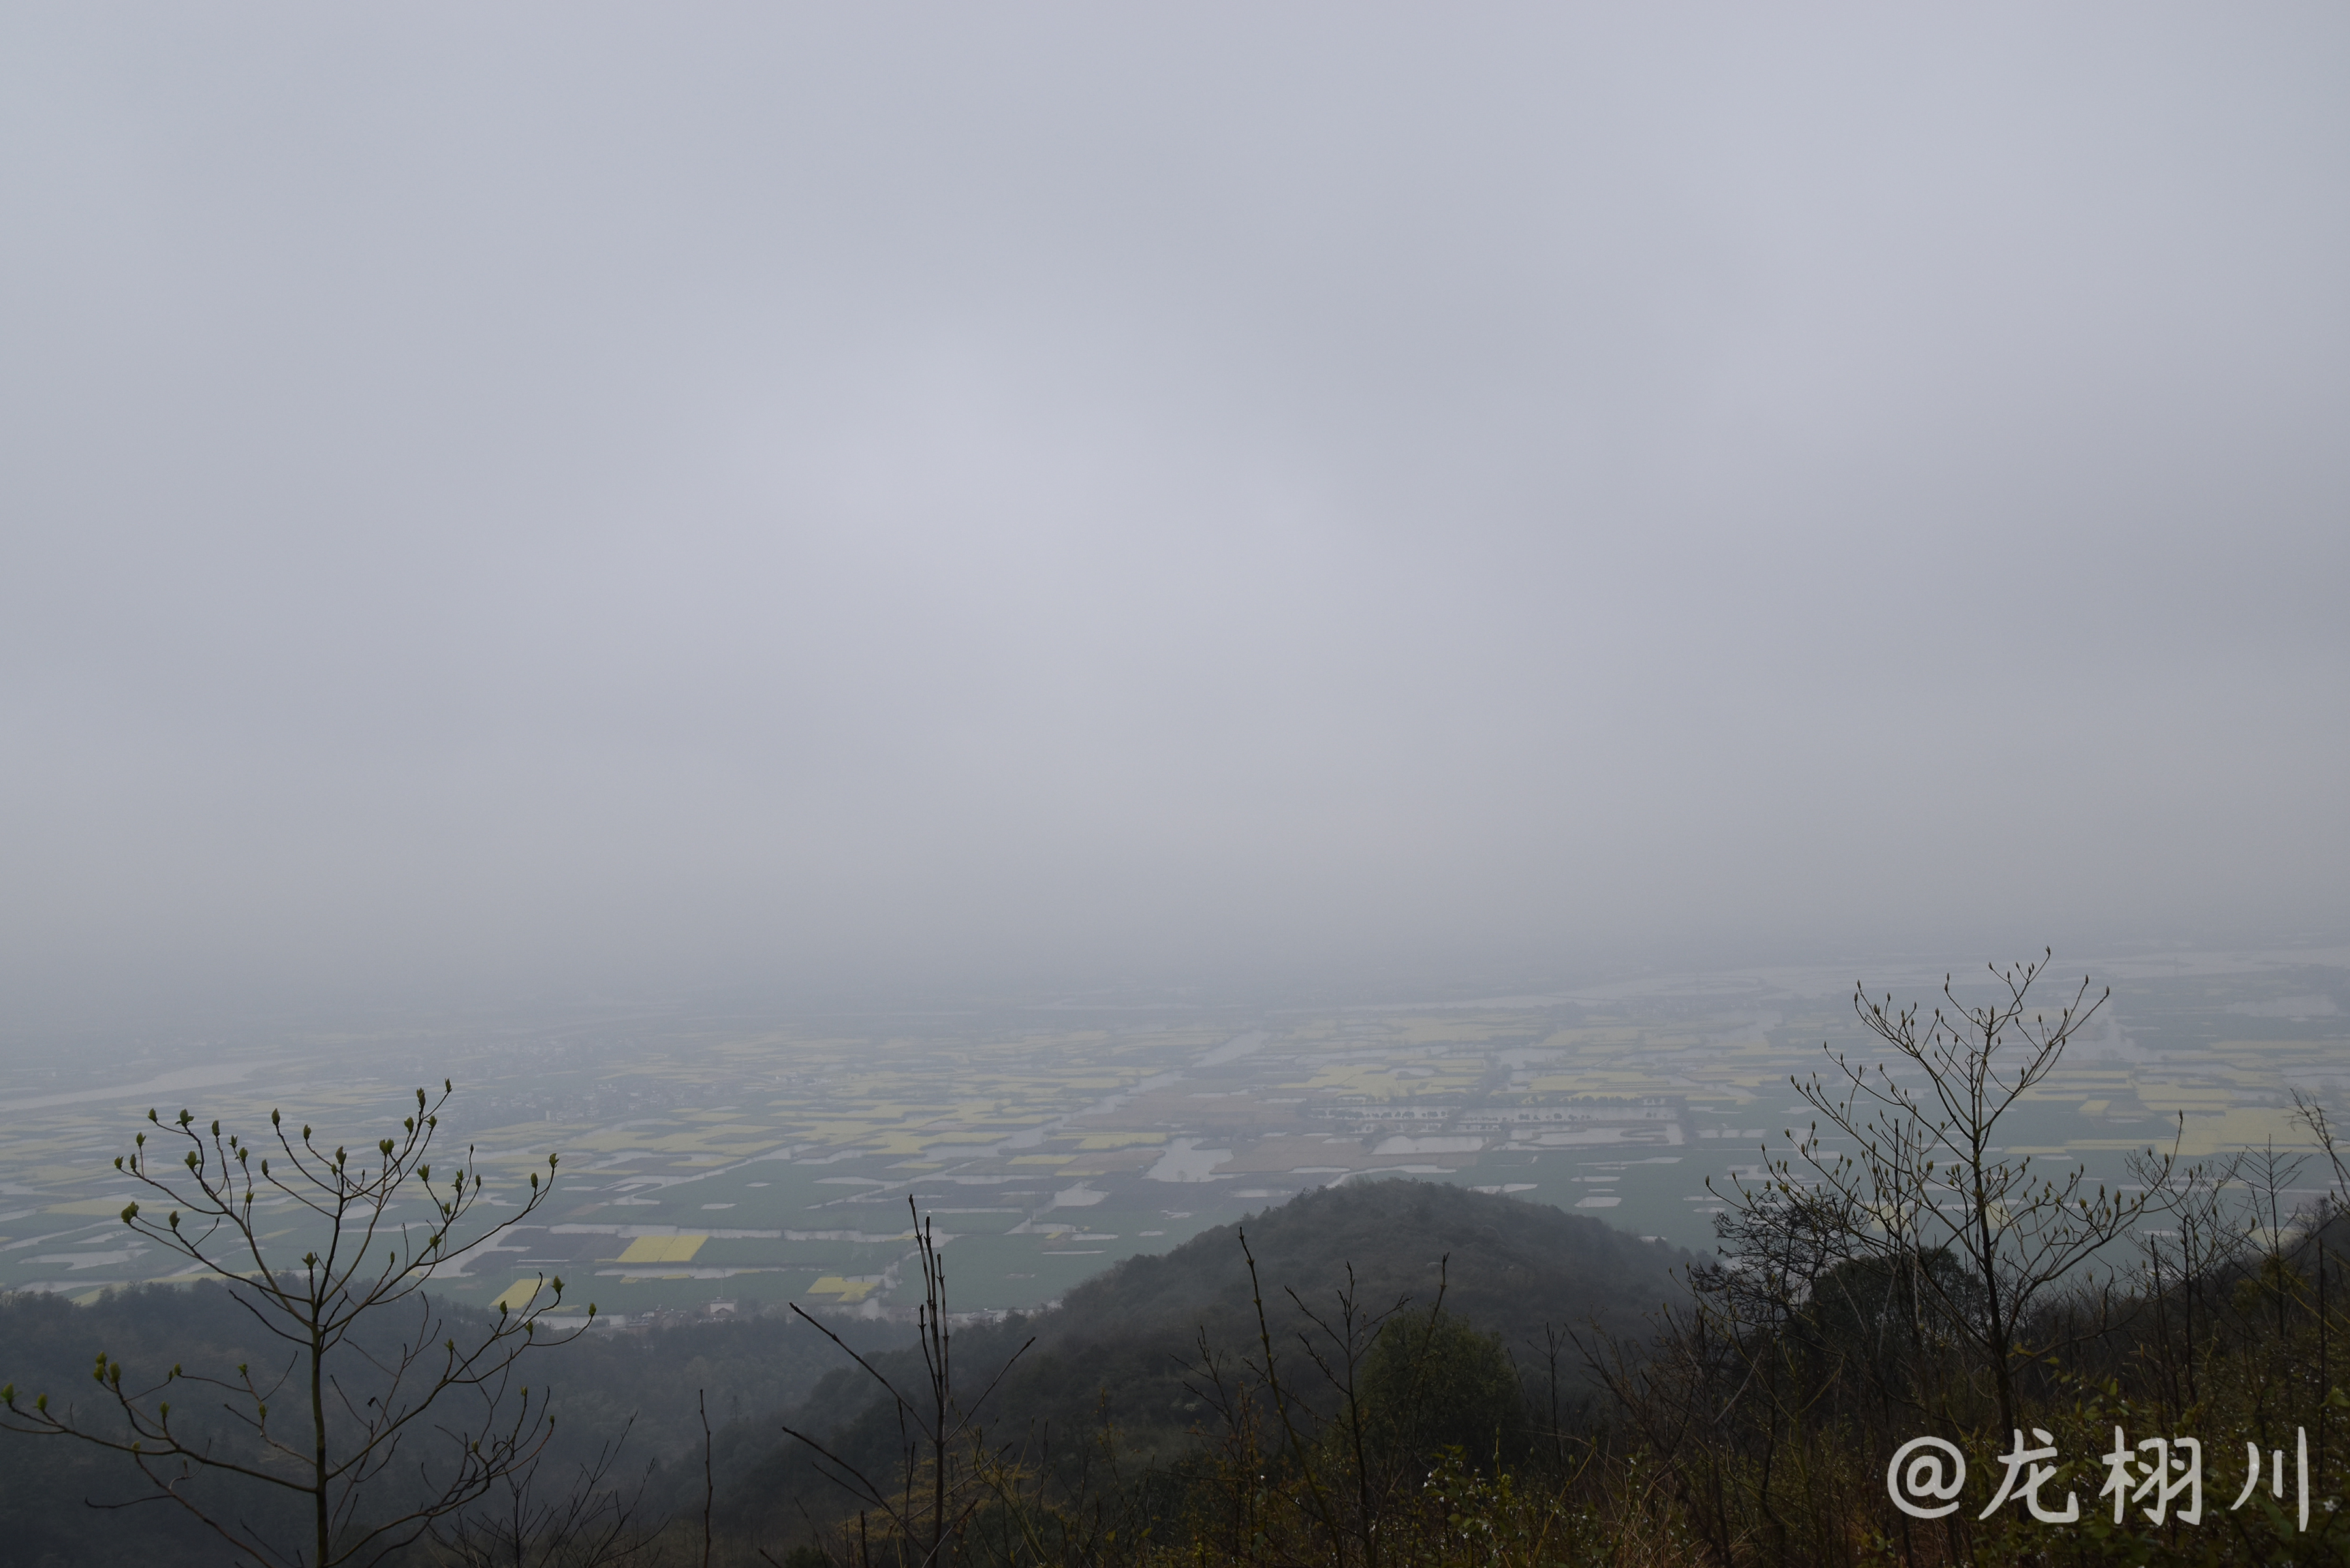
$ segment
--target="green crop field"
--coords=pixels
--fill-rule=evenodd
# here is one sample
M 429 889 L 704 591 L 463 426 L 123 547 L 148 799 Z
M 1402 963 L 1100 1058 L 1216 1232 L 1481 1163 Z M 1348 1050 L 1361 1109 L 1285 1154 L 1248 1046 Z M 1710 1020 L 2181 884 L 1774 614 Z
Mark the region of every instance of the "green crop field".
M 1643 979 L 1558 994 L 1377 1007 L 1170 1014 L 1138 1006 L 1113 1022 L 1064 1007 L 793 1023 L 691 1015 L 415 1030 L 377 1037 L 259 1037 L 183 1051 L 19 1062 L 0 1081 L 13 1134 L 0 1148 L 0 1287 L 88 1296 L 111 1283 L 173 1276 L 179 1262 L 127 1237 L 117 1213 L 139 1190 L 111 1167 L 155 1106 L 168 1119 L 182 1106 L 257 1139 L 276 1106 L 333 1143 L 368 1146 L 412 1108 L 416 1084 L 459 1080 L 442 1142 L 477 1148 L 494 1203 L 514 1204 L 526 1171 L 562 1152 L 556 1199 L 434 1283 L 462 1300 L 516 1302 L 544 1272 L 611 1315 L 798 1303 L 812 1312 L 887 1314 L 908 1306 L 909 1199 L 943 1238 L 952 1309 L 992 1312 L 1042 1304 L 1108 1265 L 1330 1183 L 1402 1176 L 1459 1183 L 1592 1214 L 1634 1231 L 1703 1249 L 1723 1185 L 1752 1174 L 1813 1117 L 1788 1081 L 1825 1066 L 1821 1045 L 1860 1051 L 1846 976 L 1779 971 Z M 2012 1119 L 2013 1147 L 2119 1178 L 2128 1150 L 2176 1145 L 2188 1158 L 2262 1144 L 2306 1148 L 2289 1096 L 2299 1087 L 2340 1106 L 2350 1092 L 2349 954 L 2258 954 L 2134 960 L 2099 973 L 2116 996 Z M 289 1259 L 315 1238 L 290 1203 L 259 1199 L 265 1231 Z M 1873 984 L 1928 995 L 1939 973 L 1876 973 Z

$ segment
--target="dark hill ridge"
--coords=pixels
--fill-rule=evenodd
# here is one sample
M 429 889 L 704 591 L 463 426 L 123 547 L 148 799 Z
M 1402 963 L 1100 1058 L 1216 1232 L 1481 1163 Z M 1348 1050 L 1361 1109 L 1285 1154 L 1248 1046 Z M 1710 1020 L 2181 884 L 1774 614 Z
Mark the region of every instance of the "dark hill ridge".
M 1599 1329 L 1627 1344 L 1645 1342 L 1652 1312 L 1686 1293 L 1679 1271 L 1694 1261 L 1689 1253 L 1554 1208 L 1442 1184 L 1399 1179 L 1321 1189 L 1240 1222 L 1202 1232 L 1163 1255 L 1129 1258 L 1069 1293 L 1059 1308 L 955 1334 L 958 1392 L 970 1399 L 1033 1334 L 1035 1343 L 1001 1380 L 980 1417 L 999 1437 L 1047 1429 L 1066 1437 L 1110 1420 L 1129 1456 L 1162 1461 L 1188 1449 L 1205 1413 L 1186 1383 L 1202 1333 L 1218 1350 L 1256 1352 L 1258 1330 L 1242 1233 L 1253 1255 L 1277 1354 L 1293 1355 L 1305 1318 L 1289 1292 L 1328 1319 L 1351 1267 L 1360 1305 L 1379 1313 L 1407 1296 L 1417 1308 L 1433 1303 L 1443 1278 L 1445 1309 L 1502 1336 L 1533 1390 L 1546 1390 L 1545 1327 L 1557 1331 L 1560 1394 L 1569 1399 L 1587 1387 L 1582 1363 L 1563 1332 Z M 734 1518 L 783 1528 L 802 1505 L 821 1517 L 839 1498 L 811 1472 L 805 1452 L 787 1440 L 733 1478 Z M 898 1431 L 890 1408 L 869 1399 L 870 1382 L 852 1369 L 827 1377 L 807 1409 L 854 1412 L 832 1429 L 828 1444 L 875 1475 L 888 1471 Z M 920 1366 L 908 1352 L 875 1357 L 876 1366 L 910 1392 L 920 1385 Z M 948 1308 L 952 1311 L 952 1249 L 947 1251 Z
M 636 1475 L 655 1456 L 664 1460 L 663 1481 L 647 1492 L 649 1514 L 670 1503 L 670 1491 L 700 1487 L 700 1392 L 706 1389 L 711 1419 L 722 1424 L 721 1447 L 763 1453 L 775 1437 L 775 1413 L 797 1405 L 841 1358 L 839 1350 L 803 1323 L 773 1318 L 691 1324 L 650 1333 L 595 1334 L 525 1361 L 531 1386 L 552 1385 L 560 1418 L 546 1473 L 568 1478 L 605 1445 L 627 1438 L 620 1470 Z M 15 1382 L 26 1400 L 41 1392 L 102 1416 L 104 1397 L 92 1398 L 91 1360 L 101 1348 L 126 1366 L 126 1382 L 151 1380 L 176 1363 L 194 1376 L 227 1376 L 240 1362 L 276 1371 L 289 1354 L 217 1282 L 149 1284 L 109 1291 L 88 1306 L 47 1294 L 0 1293 L 0 1381 Z M 84 1508 L 84 1501 L 114 1501 L 140 1494 L 138 1473 L 117 1455 L 0 1429 L 0 1562 L 65 1568 L 139 1562 L 226 1565 L 234 1554 L 174 1508 L 102 1510 Z M 414 1312 L 394 1311 L 369 1320 L 361 1338 L 379 1353 L 421 1325 Z M 911 1330 L 890 1324 L 834 1325 L 863 1353 L 910 1342 Z M 202 1430 L 208 1420 L 232 1443 L 242 1434 L 200 1397 L 174 1409 L 174 1424 Z M 442 1303 L 454 1332 L 479 1334 L 489 1320 L 478 1307 Z M 245 1518 L 276 1518 L 285 1500 L 252 1493 Z M 381 1485 L 395 1491 L 410 1471 L 394 1469 Z M 286 1538 L 300 1539 L 304 1522 L 294 1516 Z
M 1363 1303 L 1381 1310 L 1404 1294 L 1423 1307 L 1436 1298 L 1442 1259 L 1447 1308 L 1503 1336 L 1516 1350 L 1542 1339 L 1544 1324 L 1582 1328 L 1594 1322 L 1620 1335 L 1636 1334 L 1648 1311 L 1682 1291 L 1673 1271 L 1693 1260 L 1677 1248 L 1642 1241 L 1591 1217 L 1440 1183 L 1393 1179 L 1320 1189 L 1241 1222 L 1201 1232 L 1166 1254 L 1131 1258 L 1069 1293 L 1059 1309 L 1031 1320 L 1040 1346 L 1079 1344 L 1171 1329 L 1190 1337 L 1195 1326 L 1254 1328 L 1248 1273 L 1239 1238 L 1244 1230 L 1269 1305 L 1294 1288 L 1318 1310 L 1332 1303 L 1351 1265 Z M 1274 1325 L 1295 1327 L 1292 1307 Z
M 1644 1315 L 1682 1291 L 1672 1272 L 1689 1255 L 1555 1209 L 1430 1182 L 1390 1181 L 1323 1190 L 1193 1238 L 1163 1256 L 1131 1258 L 1070 1293 L 1059 1309 L 955 1334 L 958 1387 L 970 1398 L 1032 1334 L 1038 1340 L 985 1406 L 984 1425 L 1002 1439 L 1044 1428 L 1061 1440 L 1097 1423 L 1104 1394 L 1126 1453 L 1146 1462 L 1185 1451 L 1205 1413 L 1183 1384 L 1202 1329 L 1221 1350 L 1255 1349 L 1256 1325 L 1238 1232 L 1245 1228 L 1284 1355 L 1303 1320 L 1284 1286 L 1326 1311 L 1352 1264 L 1364 1306 L 1381 1311 L 1407 1293 L 1423 1307 L 1435 1297 L 1438 1258 L 1451 1254 L 1448 1306 L 1479 1326 L 1500 1332 L 1538 1392 L 1549 1371 L 1537 1349 L 1544 1326 L 1601 1325 L 1634 1344 L 1646 1340 Z M 805 1324 L 771 1318 L 584 1338 L 532 1364 L 531 1382 L 551 1385 L 561 1417 L 554 1459 L 563 1476 L 629 1429 L 626 1469 L 661 1460 L 644 1503 L 646 1517 L 700 1505 L 700 1390 L 707 1391 L 720 1474 L 735 1523 L 758 1525 L 768 1541 L 797 1539 L 806 1530 L 797 1505 L 824 1517 L 840 1500 L 776 1432 L 777 1417 L 826 1432 L 870 1467 L 885 1470 L 895 1449 L 895 1425 L 838 1350 Z M 218 1285 L 112 1291 L 88 1307 L 47 1296 L 0 1295 L 0 1376 L 62 1398 L 78 1398 L 100 1347 L 143 1377 L 181 1361 L 192 1372 L 280 1364 L 284 1353 Z M 212 1538 L 164 1511 L 92 1511 L 80 1502 L 130 1496 L 135 1479 L 108 1455 L 0 1432 L 0 1561 L 57 1563 L 218 1561 Z M 906 1387 L 919 1383 L 902 1324 L 857 1323 L 833 1325 Z M 386 1334 L 414 1331 L 414 1320 L 397 1313 L 372 1326 Z M 1582 1377 L 1571 1347 L 1558 1367 L 1570 1395 Z M 451 1306 L 452 1319 L 476 1324 L 479 1309 Z

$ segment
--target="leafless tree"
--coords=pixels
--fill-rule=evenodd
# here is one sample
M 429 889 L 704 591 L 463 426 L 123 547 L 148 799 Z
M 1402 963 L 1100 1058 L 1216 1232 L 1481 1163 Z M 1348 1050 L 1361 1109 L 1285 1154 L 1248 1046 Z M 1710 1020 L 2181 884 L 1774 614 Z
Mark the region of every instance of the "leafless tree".
M 820 1472 L 859 1503 L 860 1562 L 870 1556 L 864 1523 L 868 1513 L 882 1517 L 887 1538 L 917 1551 L 916 1562 L 926 1566 L 941 1562 L 949 1534 L 962 1526 L 987 1497 L 985 1444 L 977 1416 L 997 1383 L 1035 1341 L 1025 1342 L 969 1406 L 962 1404 L 953 1384 L 952 1336 L 947 1315 L 943 1269 L 930 1222 L 920 1215 L 908 1198 L 924 1293 L 917 1312 L 918 1339 L 923 1365 L 923 1384 L 905 1391 L 821 1323 L 794 1305 L 790 1309 L 845 1352 L 892 1401 L 900 1434 L 899 1469 L 895 1478 L 872 1475 L 813 1434 L 785 1426 L 785 1434 L 809 1449 Z
M 432 1532 L 434 1556 L 459 1568 L 607 1568 L 638 1558 L 652 1542 L 636 1518 L 644 1486 L 641 1478 L 633 1491 L 625 1491 L 613 1474 L 634 1417 L 618 1438 L 603 1445 L 593 1460 L 581 1463 L 569 1487 L 555 1495 L 541 1487 L 539 1472 L 546 1455 L 501 1478 L 486 1508 L 478 1507 L 441 1521 Z
M 186 1147 L 162 1169 L 144 1131 L 115 1168 L 136 1179 L 168 1213 L 160 1222 L 134 1201 L 121 1210 L 124 1226 L 219 1281 L 287 1355 L 281 1368 L 239 1366 L 233 1375 L 186 1374 L 177 1364 L 158 1379 L 126 1383 L 125 1366 L 100 1355 L 92 1376 L 101 1390 L 100 1420 L 41 1393 L 26 1403 L 12 1384 L 0 1387 L 1 1421 L 20 1433 L 72 1438 L 124 1455 L 153 1490 L 147 1496 L 178 1504 L 239 1552 L 265 1563 L 317 1568 L 374 1563 L 403 1548 L 535 1462 L 553 1429 L 545 1395 L 518 1385 L 518 1359 L 586 1331 L 540 1333 L 542 1317 L 560 1303 L 565 1283 L 543 1278 L 518 1311 L 501 1304 L 494 1324 L 452 1328 L 423 1288 L 534 1211 L 553 1193 L 556 1154 L 518 1206 L 475 1229 L 486 1188 L 472 1148 L 435 1184 L 429 1155 L 452 1084 L 434 1101 L 419 1088 L 415 1113 L 368 1154 L 322 1147 L 307 1125 L 295 1136 L 273 1109 L 268 1146 L 199 1127 L 185 1108 L 156 1136 Z M 307 1541 L 280 1539 L 239 1503 L 234 1480 L 307 1503 Z M 287 1203 L 307 1212 L 315 1244 L 290 1268 L 269 1256 L 262 1231 Z M 172 1394 L 217 1401 L 239 1440 L 224 1443 L 173 1413 Z M 406 1332 L 385 1332 L 383 1321 L 405 1303 L 415 1310 Z M 412 1223 L 400 1212 L 421 1200 L 424 1214 Z
M 2007 1157 L 2000 1123 L 2054 1071 L 2066 1046 L 2111 995 L 2087 1001 L 2088 979 L 2052 1017 L 2030 999 L 2053 954 L 2039 961 L 1991 971 L 1998 989 L 1990 1002 L 1962 1004 L 1946 976 L 1943 1004 L 1927 1017 L 1856 987 L 1852 1006 L 1864 1027 L 1898 1055 L 1897 1064 L 1859 1064 L 1831 1050 L 1834 1074 L 1790 1080 L 1819 1116 L 1788 1158 L 1766 1158 L 1762 1181 L 1737 1184 L 1731 1203 L 1749 1218 L 1775 1208 L 1802 1207 L 1810 1217 L 1807 1231 L 1832 1239 L 1833 1248 L 1901 1274 L 1914 1299 L 1959 1335 L 1991 1375 L 2002 1429 L 2016 1426 L 2015 1366 L 2050 1346 L 2024 1345 L 2027 1328 L 2053 1292 L 2083 1284 L 2082 1267 L 2167 1201 L 2176 1154 L 2143 1153 L 2144 1180 L 2133 1191 L 2093 1182 L 2083 1166 L 2047 1174 L 2033 1170 L 2033 1156 Z M 1944 1254 L 1964 1262 L 1960 1271 L 1929 1266 Z M 1850 1148 L 1828 1149 L 1821 1121 Z

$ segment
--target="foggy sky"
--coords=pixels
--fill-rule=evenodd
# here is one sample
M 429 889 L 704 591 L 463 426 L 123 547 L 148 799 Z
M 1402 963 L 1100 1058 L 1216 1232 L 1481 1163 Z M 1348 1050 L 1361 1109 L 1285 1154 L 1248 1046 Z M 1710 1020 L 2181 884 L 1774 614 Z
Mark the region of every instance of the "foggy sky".
M 99 1008 L 130 992 L 405 994 L 463 985 L 618 992 L 761 980 L 1085 975 L 1911 944 L 1968 961 L 2067 941 L 2343 929 L 2350 467 L 2350 16 L 2337 6 L 10 6 L 0 18 L 0 979 L 17 1007 Z

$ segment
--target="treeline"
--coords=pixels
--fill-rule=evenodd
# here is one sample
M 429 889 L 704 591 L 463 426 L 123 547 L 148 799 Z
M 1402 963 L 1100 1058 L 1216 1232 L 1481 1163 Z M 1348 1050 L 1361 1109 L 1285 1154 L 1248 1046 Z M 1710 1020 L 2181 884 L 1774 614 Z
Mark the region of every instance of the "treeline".
M 1880 1262 L 1846 1256 L 1802 1275 L 1712 1264 L 1644 1336 L 1580 1329 L 1571 1338 L 1582 1377 L 1555 1381 L 1544 1358 L 1434 1302 L 1393 1312 L 1341 1282 L 1313 1314 L 1272 1311 L 1253 1344 L 1200 1337 L 1181 1373 L 1196 1401 L 1189 1446 L 1137 1464 L 1113 1413 L 1120 1390 L 1103 1387 L 1100 1420 L 1049 1431 L 979 1409 L 931 1444 L 920 1376 L 901 1382 L 908 1424 L 889 1397 L 826 1440 L 837 1501 L 797 1538 L 798 1564 L 953 1563 L 1479 1564 L 2308 1563 L 2345 1560 L 2345 1402 L 2335 1386 L 2349 1320 L 2340 1308 L 2342 1222 L 2323 1208 L 2282 1227 L 2259 1224 L 2284 1164 L 2263 1155 L 2187 1192 L 2199 1220 L 2147 1240 L 2129 1268 L 2039 1301 L 2022 1322 L 2010 1371 L 2018 1428 L 2001 1427 L 1998 1380 L 1931 1303 L 1974 1299 L 1946 1251 L 1918 1261 L 1944 1279 L 1939 1296 Z M 1921 1436 L 1950 1443 L 1970 1469 L 1950 1496 L 1906 1490 L 1934 1520 L 1900 1510 L 1888 1491 L 1887 1460 Z M 2008 1501 L 1991 1509 L 2017 1435 L 2046 1459 L 2022 1466 Z M 785 1562 L 773 1512 L 766 1526 L 725 1532 Z M 2117 1430 L 2126 1446 L 2125 1497 L 2107 1490 Z M 2196 1497 L 2186 1468 L 2182 1438 L 2198 1439 Z M 2258 1446 L 2256 1482 L 2242 1505 L 2249 1443 Z
M 2099 1008 L 2085 983 L 2043 1005 L 2042 965 L 2021 965 L 1926 1013 L 1855 993 L 1856 1013 L 1884 1049 L 1881 1062 L 1839 1058 L 1796 1087 L 1817 1115 L 1756 1181 L 1724 1190 L 1718 1259 L 1695 1266 L 1638 1329 L 1595 1313 L 1492 1333 L 1500 1303 L 1424 1280 L 1406 1301 L 1326 1258 L 1309 1292 L 1235 1234 L 1250 1283 L 1246 1312 L 1203 1313 L 1180 1371 L 1189 1442 L 1128 1441 L 1139 1403 L 1116 1376 L 1101 1378 L 1098 1418 L 1088 1428 L 1062 1406 L 1058 1436 L 1011 1400 L 992 1410 L 942 1353 L 866 1374 L 885 1393 L 857 1424 L 802 1437 L 797 1461 L 832 1483 L 835 1510 L 808 1517 L 803 1563 L 1400 1563 L 1648 1564 L 2306 1563 L 2350 1560 L 2350 1404 L 2338 1386 L 2345 1345 L 2342 1196 L 2350 1180 L 2322 1106 L 2293 1096 L 2307 1157 L 2265 1148 L 2192 1163 L 2158 1143 L 2131 1155 L 2119 1182 L 2007 1150 L 2014 1110 L 2042 1094 L 2069 1040 Z M 1373 1251 L 1405 1231 L 1383 1215 L 1364 1231 L 1329 1227 Z
M 608 1517 L 621 1503 L 639 1529 L 700 1499 L 702 1418 L 708 1415 L 720 1463 L 738 1468 L 774 1440 L 780 1413 L 798 1407 L 843 1358 L 838 1347 L 806 1324 L 772 1317 L 690 1322 L 650 1332 L 597 1333 L 563 1346 L 533 1374 L 554 1390 L 555 1429 L 529 1475 L 532 1506 L 570 1505 L 583 1490 Z M 0 1294 L 0 1376 L 96 1415 L 93 1360 L 99 1352 L 142 1377 L 179 1364 L 189 1369 L 283 1368 L 290 1355 L 221 1283 L 142 1285 L 109 1291 L 88 1306 L 40 1293 Z M 168 1503 L 118 1507 L 143 1494 L 142 1477 L 116 1454 L 0 1429 L 0 1562 L 53 1568 L 135 1561 L 178 1563 L 239 1562 L 236 1554 Z M 213 1402 L 197 1396 L 181 1407 L 216 1446 L 251 1446 L 251 1436 Z M 372 1321 L 352 1360 L 380 1360 L 421 1326 L 413 1313 Z M 910 1342 L 910 1330 L 889 1323 L 845 1322 L 831 1326 L 861 1354 L 879 1354 Z M 435 1302 L 432 1321 L 447 1331 L 479 1337 L 494 1314 Z M 299 1533 L 284 1501 L 248 1490 L 237 1501 L 243 1514 L 285 1515 L 278 1534 Z M 398 1465 L 375 1483 L 387 1508 L 414 1479 Z M 583 1490 L 582 1478 L 601 1471 L 602 1484 Z
M 939 1408 L 920 1350 L 875 1334 L 839 1347 L 808 1326 L 770 1319 L 583 1340 L 551 1362 L 563 1434 L 536 1470 L 395 1562 L 484 1564 L 910 1563 L 973 1563 L 1797 1564 L 2058 1563 L 2305 1563 L 2341 1560 L 2350 1410 L 2334 1389 L 2345 1348 L 2341 1221 L 2324 1210 L 2279 1216 L 2293 1162 L 2263 1154 L 2204 1175 L 2124 1270 L 2036 1305 L 2012 1371 L 2024 1436 L 2045 1430 L 2061 1463 L 2039 1497 L 2075 1522 L 2041 1523 L 2019 1500 L 1979 1520 L 2003 1469 L 1995 1383 L 1933 1303 L 1971 1299 L 1949 1252 L 1922 1258 L 1939 1293 L 1869 1259 L 1821 1253 L 1801 1272 L 1700 1263 L 1555 1210 L 1429 1184 L 1388 1183 L 1319 1195 L 1094 1281 L 1080 1310 L 951 1334 L 941 1447 L 924 1423 Z M 90 1511 L 133 1490 L 103 1455 L 21 1438 L 8 1444 L 0 1505 L 12 1563 L 240 1562 L 164 1510 Z M 60 1365 L 88 1360 L 94 1334 L 129 1356 L 250 1354 L 224 1291 L 147 1289 L 80 1309 L 27 1297 L 0 1302 L 0 1331 L 15 1355 Z M 2201 1520 L 2149 1521 L 2152 1494 L 2131 1501 L 2119 1528 L 2103 1484 L 2117 1424 L 2129 1440 L 2200 1436 Z M 1886 1460 L 1921 1435 L 1954 1442 L 1970 1465 L 1960 1508 L 1929 1521 L 1893 1506 Z M 799 1397 L 740 1421 L 714 1420 L 706 1470 L 691 1376 L 710 1391 L 798 1381 Z M 1581 1324 L 1526 1320 L 1578 1275 L 1604 1288 Z M 2239 1510 L 2247 1439 L 2284 1459 L 2282 1499 L 2265 1475 Z M 2309 1436 L 2311 1521 L 2299 1528 L 2297 1431 Z M 909 1396 L 902 1411 L 847 1352 Z M 1431 1243 L 1467 1241 L 1438 1268 Z M 597 1457 L 621 1432 L 618 1464 Z
M 1313 1192 L 1246 1222 L 1203 1232 L 1165 1256 L 1132 1259 L 1074 1291 L 1055 1313 L 945 1335 L 836 1374 L 811 1405 L 858 1411 L 830 1428 L 806 1420 L 717 1500 L 721 1531 L 740 1542 L 787 1542 L 847 1561 L 922 1561 L 934 1544 L 956 1561 L 1141 1561 L 1186 1541 L 1220 1553 L 1263 1534 L 1262 1561 L 1289 1561 L 1313 1532 L 1283 1513 L 1291 1480 L 1326 1509 L 1317 1530 L 1388 1515 L 1424 1480 L 1422 1459 L 1459 1446 L 1474 1473 L 1565 1474 L 1607 1395 L 1568 1325 L 1630 1343 L 1683 1287 L 1690 1255 L 1561 1210 L 1440 1184 L 1396 1180 Z M 1336 1459 L 1350 1466 L 1342 1488 L 1324 1473 Z
M 323 1551 L 275 1561 L 334 1561 L 367 1509 L 419 1521 L 386 1562 L 586 1568 L 605 1563 L 833 1565 L 1418 1565 L 2276 1564 L 2350 1562 L 2350 1403 L 2342 1393 L 2345 1168 L 2324 1109 L 2295 1096 L 2305 1156 L 2264 1149 L 2194 1162 L 2153 1143 L 2113 1182 L 2007 1148 L 2016 1108 L 2045 1094 L 2067 1042 L 2098 1009 L 2085 984 L 2043 1007 L 2042 967 L 2027 965 L 1923 1012 L 1855 993 L 1856 1014 L 1884 1050 L 1795 1085 L 1816 1115 L 1752 1181 L 1723 1189 L 1716 1258 L 1701 1261 L 1556 1210 L 1431 1183 L 1384 1182 L 1326 1190 L 1110 1271 L 1037 1317 L 957 1326 L 938 1252 L 915 1218 L 923 1290 L 918 1321 L 892 1345 L 814 1323 L 724 1324 L 699 1361 L 675 1355 L 687 1342 L 579 1339 L 541 1359 L 576 1422 L 517 1438 L 436 1491 L 386 1469 Z M 52 1511 L 105 1468 L 55 1437 L 12 1442 L 8 1458 L 51 1445 L 82 1469 L 47 1480 Z M 124 1535 L 84 1534 L 52 1554 L 57 1563 L 120 1560 Z M 530 1325 L 498 1320 L 450 1337 L 529 1347 Z M 91 1323 L 51 1303 L 7 1303 L 10 1322 Z M 414 1354 L 398 1334 L 340 1368 Z M 199 1314 L 174 1326 L 182 1341 L 206 1341 Z M 175 1550 L 172 1562 L 265 1560 Z

